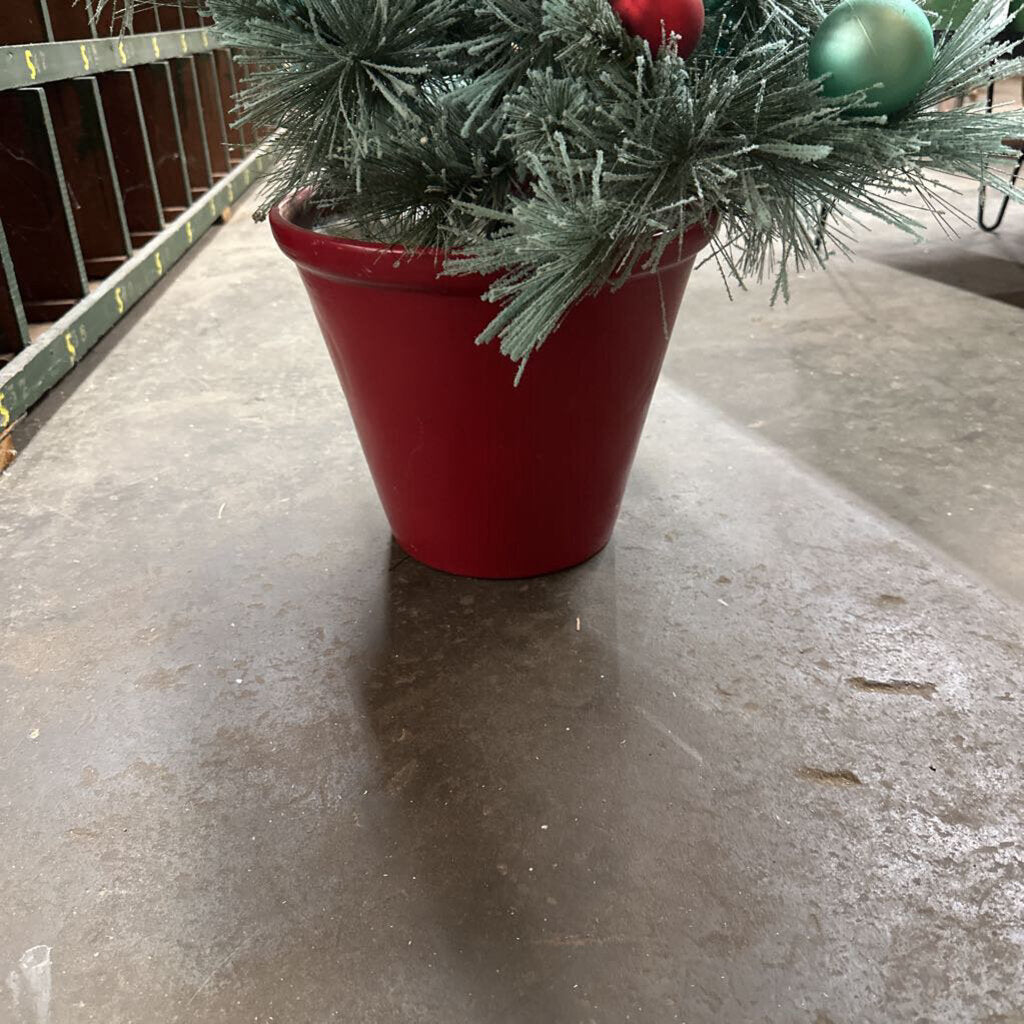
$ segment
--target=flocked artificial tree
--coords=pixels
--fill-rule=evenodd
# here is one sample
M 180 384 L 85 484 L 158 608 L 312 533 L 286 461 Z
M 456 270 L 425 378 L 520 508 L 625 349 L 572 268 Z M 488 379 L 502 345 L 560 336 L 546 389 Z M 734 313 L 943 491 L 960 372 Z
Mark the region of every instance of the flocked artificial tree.
M 244 117 L 275 133 L 269 145 L 279 159 L 266 192 L 265 209 L 292 191 L 309 186 L 327 230 L 408 246 L 436 245 L 451 251 L 446 273 L 500 272 L 487 297 L 501 305 L 480 341 L 500 338 L 502 351 L 523 365 L 580 296 L 628 276 L 640 261 L 653 262 L 694 224 L 718 224 L 711 251 L 729 279 L 772 278 L 785 294 L 789 271 L 819 263 L 831 252 L 849 253 L 853 223 L 874 216 L 916 235 L 929 214 L 943 222 L 955 216 L 944 171 L 1008 190 L 999 170 L 1009 154 L 1002 140 L 1024 136 L 1024 113 L 981 115 L 967 107 L 939 113 L 937 102 L 1023 70 L 1020 61 L 1000 60 L 1010 44 L 992 41 L 1017 12 L 998 0 L 983 0 L 924 57 L 913 46 L 878 67 L 881 87 L 835 95 L 864 80 L 862 51 L 822 46 L 823 21 L 838 5 L 816 0 L 708 0 L 704 30 L 693 52 L 682 57 L 674 28 L 690 47 L 698 32 L 692 0 L 264 0 L 205 0 L 222 40 L 253 65 L 242 102 Z M 905 18 L 912 0 L 845 0 L 857 25 L 878 35 L 866 45 L 887 43 Z M 897 110 L 884 100 L 893 90 L 904 98 Z
M 788 0 L 635 0 L 205 0 L 223 39 L 247 62 L 243 115 L 267 130 L 277 161 L 264 202 L 277 241 L 298 266 L 334 361 L 393 533 L 406 552 L 435 567 L 479 577 L 527 576 L 574 565 L 600 550 L 611 534 L 679 302 L 697 251 L 707 244 L 727 280 L 769 277 L 786 294 L 788 273 L 848 250 L 855 221 L 876 217 L 914 234 L 929 212 L 943 222 L 954 217 L 946 171 L 1007 187 L 994 169 L 1011 154 L 1001 140 L 1024 136 L 1024 114 L 935 109 L 940 100 L 1022 69 L 993 41 L 1006 22 L 1005 0 L 980 0 L 962 23 L 933 43 L 933 25 L 913 0 Z M 517 364 L 521 387 L 511 387 L 512 367 L 492 347 L 473 348 L 494 339 Z

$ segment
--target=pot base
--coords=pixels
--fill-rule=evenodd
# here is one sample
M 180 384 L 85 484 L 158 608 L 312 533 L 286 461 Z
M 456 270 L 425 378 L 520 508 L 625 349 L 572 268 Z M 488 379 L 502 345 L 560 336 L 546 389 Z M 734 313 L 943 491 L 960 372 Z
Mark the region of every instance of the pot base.
M 603 541 L 600 546 L 581 556 L 575 554 L 566 556 L 567 560 L 563 564 L 545 563 L 531 566 L 524 562 L 516 564 L 515 569 L 510 571 L 507 562 L 489 572 L 484 562 L 477 560 L 465 566 L 457 559 L 449 556 L 434 560 L 426 556 L 419 556 L 392 534 L 393 543 L 408 557 L 432 570 L 461 578 L 485 580 L 525 580 L 570 570 L 585 564 L 599 555 L 607 546 L 610 540 L 610 536 Z

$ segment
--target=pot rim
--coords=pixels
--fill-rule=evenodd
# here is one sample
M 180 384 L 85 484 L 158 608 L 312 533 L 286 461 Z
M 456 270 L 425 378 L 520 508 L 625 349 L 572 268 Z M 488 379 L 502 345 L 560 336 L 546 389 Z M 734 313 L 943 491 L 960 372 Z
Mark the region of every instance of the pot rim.
M 410 248 L 325 234 L 299 223 L 313 189 L 307 187 L 292 194 L 271 209 L 269 219 L 273 234 L 279 246 L 304 272 L 327 279 L 353 282 L 370 287 L 395 288 L 452 293 L 480 294 L 496 279 L 497 275 L 469 274 L 449 277 L 441 276 L 443 264 L 448 254 L 445 250 L 434 247 Z
M 306 272 L 326 279 L 350 281 L 371 287 L 396 288 L 452 293 L 481 294 L 499 277 L 500 273 L 486 275 L 475 273 L 453 276 L 442 276 L 443 264 L 452 251 L 430 246 L 411 248 L 321 233 L 299 222 L 313 189 L 306 187 L 290 195 L 272 208 L 269 217 L 272 232 L 280 248 Z M 634 270 L 632 277 L 639 277 L 667 270 L 691 259 L 709 242 L 715 225 L 708 229 L 698 224 L 690 227 L 683 238 L 681 247 L 669 246 L 658 267 L 647 270 Z

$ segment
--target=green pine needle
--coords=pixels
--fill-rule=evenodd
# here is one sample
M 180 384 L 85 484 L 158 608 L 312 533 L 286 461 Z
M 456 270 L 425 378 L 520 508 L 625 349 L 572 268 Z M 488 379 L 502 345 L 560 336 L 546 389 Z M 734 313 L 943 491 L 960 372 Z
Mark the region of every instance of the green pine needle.
M 645 42 L 628 35 L 606 0 L 205 0 L 221 38 L 249 68 L 241 104 L 243 118 L 273 132 L 269 145 L 278 158 L 262 211 L 296 189 L 309 186 L 323 215 L 357 236 L 405 246 L 440 245 L 452 251 L 445 272 L 496 274 L 487 298 L 501 306 L 480 341 L 499 339 L 502 351 L 523 366 L 578 299 L 655 260 L 696 224 L 719 226 L 712 250 L 725 275 L 738 281 L 774 279 L 776 294 L 787 295 L 790 273 L 821 264 L 827 253 L 851 254 L 854 228 L 874 217 L 916 236 L 930 217 L 949 227 L 955 217 L 940 175 L 949 173 L 987 185 L 1020 201 L 1024 194 L 1005 183 L 1006 138 L 1024 138 L 1022 111 L 935 110 L 939 101 L 1024 72 L 1024 62 L 1006 59 L 1011 43 L 991 42 L 1010 21 L 998 0 L 977 0 L 965 21 L 939 44 L 930 76 L 913 105 L 891 117 L 851 114 L 870 107 L 870 94 L 827 99 L 807 74 L 809 41 L 836 0 L 729 0 L 707 23 L 698 50 L 684 61 L 668 46 L 655 58 Z

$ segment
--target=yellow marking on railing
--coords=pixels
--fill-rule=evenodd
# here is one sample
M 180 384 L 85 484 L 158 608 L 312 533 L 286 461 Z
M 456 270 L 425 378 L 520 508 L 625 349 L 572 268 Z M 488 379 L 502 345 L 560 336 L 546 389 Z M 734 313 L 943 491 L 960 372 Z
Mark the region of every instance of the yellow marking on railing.
M 159 44 L 157 38 L 153 35 L 152 40 L 152 47 L 155 55 L 158 59 L 161 56 Z
M 84 43 L 80 45 L 80 51 L 84 70 L 88 72 L 90 69 L 90 62 L 85 44 Z
M 154 260 L 158 275 L 162 275 L 164 271 L 160 252 L 156 252 Z
M 38 71 L 34 63 L 32 50 L 26 49 L 24 52 L 25 60 L 30 74 L 30 78 L 33 82 L 37 77 Z
M 193 240 L 193 232 L 191 220 L 186 223 L 186 232 L 188 243 L 191 244 Z
M 65 345 L 72 362 L 73 364 L 77 356 L 77 353 L 73 338 L 73 334 L 70 331 L 65 334 Z
M 123 41 L 118 42 L 118 52 L 122 65 L 126 65 L 128 61 L 128 58 L 125 50 Z
M 203 30 L 202 34 L 202 38 L 204 47 L 208 48 L 210 44 L 209 43 L 209 36 L 207 31 Z
M 0 429 L 6 428 L 9 424 L 11 420 L 11 416 L 9 411 L 4 404 L 4 393 L 0 391 Z
M 115 290 L 115 297 L 118 313 L 123 314 L 125 310 L 125 304 L 121 287 L 117 287 Z
M 234 195 L 233 184 L 229 183 L 227 187 L 227 191 L 229 203 L 233 203 L 235 197 Z
M 188 42 L 187 37 L 183 32 L 180 36 L 181 47 L 183 53 L 188 53 Z

